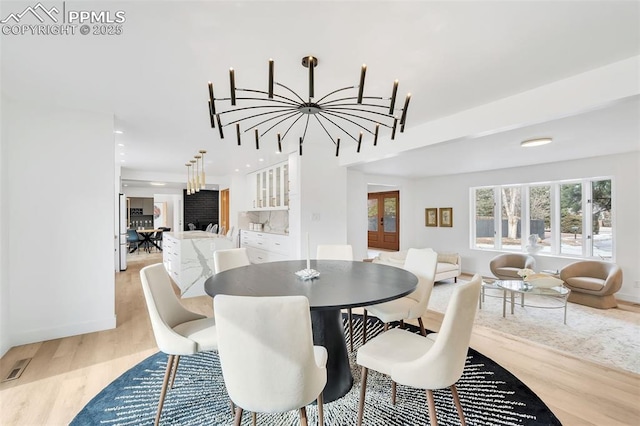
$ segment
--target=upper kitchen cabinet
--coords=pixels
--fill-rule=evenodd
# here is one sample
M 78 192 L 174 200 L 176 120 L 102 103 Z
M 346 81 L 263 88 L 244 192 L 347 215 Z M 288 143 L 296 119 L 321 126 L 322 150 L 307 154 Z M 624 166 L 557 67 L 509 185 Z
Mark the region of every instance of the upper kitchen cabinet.
M 152 198 L 143 198 L 143 206 L 142 204 L 143 210 L 143 215 L 153 215 L 154 213 L 154 199 Z
M 251 197 L 249 205 L 249 210 L 285 210 L 289 208 L 289 167 L 288 162 L 283 162 L 247 175 L 250 190 L 249 193 Z

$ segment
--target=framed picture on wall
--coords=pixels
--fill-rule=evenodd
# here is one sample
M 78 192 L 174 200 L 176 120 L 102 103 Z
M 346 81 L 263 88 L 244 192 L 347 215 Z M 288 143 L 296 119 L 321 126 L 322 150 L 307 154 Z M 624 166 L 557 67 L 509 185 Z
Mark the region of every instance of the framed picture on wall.
M 440 226 L 443 227 L 452 227 L 453 223 L 452 208 L 440 208 L 439 211 L 439 216 Z
M 438 225 L 438 209 L 436 208 L 426 208 L 425 211 L 425 226 L 430 227 L 437 227 Z

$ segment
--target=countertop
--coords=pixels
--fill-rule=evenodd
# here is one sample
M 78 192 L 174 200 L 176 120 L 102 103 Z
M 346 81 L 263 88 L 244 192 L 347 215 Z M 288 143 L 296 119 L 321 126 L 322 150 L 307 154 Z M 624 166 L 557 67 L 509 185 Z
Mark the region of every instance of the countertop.
M 250 232 L 267 234 L 284 236 L 288 236 L 291 234 L 287 233 L 278 232 L 268 231 L 263 231 L 265 230 L 260 231 L 245 229 L 241 229 L 242 232 Z
M 182 232 L 165 232 L 164 234 L 169 236 L 180 240 L 195 239 L 210 239 L 227 238 L 223 236 L 209 232 L 203 231 L 184 231 Z

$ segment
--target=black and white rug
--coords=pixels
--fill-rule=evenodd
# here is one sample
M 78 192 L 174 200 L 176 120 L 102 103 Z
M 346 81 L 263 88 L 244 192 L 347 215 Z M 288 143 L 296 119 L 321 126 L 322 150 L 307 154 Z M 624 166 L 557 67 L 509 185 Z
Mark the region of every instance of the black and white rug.
M 529 388 L 510 373 L 490 359 L 470 348 L 463 375 L 457 386 L 468 425 L 560 425 L 559 421 L 548 408 Z M 174 388 L 168 391 L 162 414 L 161 425 L 231 425 L 233 419 L 220 368 L 219 360 L 216 353 L 203 353 L 192 356 L 182 356 Z M 71 425 L 134 425 L 153 424 L 167 359 L 165 354 L 157 353 L 136 365 L 114 381 L 89 402 L 72 421 Z M 371 370 L 368 377 L 364 425 L 429 425 L 429 415 L 424 391 L 398 385 L 396 406 L 390 403 L 391 386 L 389 378 Z M 354 386 L 345 397 L 325 405 L 325 425 L 356 425 L 360 383 L 360 370 L 355 363 L 355 350 L 351 357 Z M 434 391 L 439 425 L 458 425 L 459 421 L 450 390 Z M 258 414 L 258 425 L 299 425 L 297 411 L 283 414 Z M 354 346 L 359 346 L 363 322 L 361 316 L 354 315 Z M 368 322 L 368 335 L 372 336 L 382 331 L 382 324 L 373 317 Z M 306 407 L 310 424 L 317 424 L 316 406 Z M 242 424 L 250 424 L 250 414 L 246 413 Z M 414 326 L 411 331 L 418 332 Z

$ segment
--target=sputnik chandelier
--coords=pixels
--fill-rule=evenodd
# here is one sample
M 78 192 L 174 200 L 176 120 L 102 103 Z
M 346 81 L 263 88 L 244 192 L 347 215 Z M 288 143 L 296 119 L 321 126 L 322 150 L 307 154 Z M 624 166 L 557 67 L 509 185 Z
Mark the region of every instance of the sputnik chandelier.
M 208 152 L 205 150 L 199 150 L 199 154 L 194 155 L 194 159 L 188 160 L 190 161 L 184 165 L 187 167 L 187 195 L 191 195 L 205 188 L 204 154 Z
M 314 92 L 314 69 L 318 64 L 318 58 L 311 56 L 302 57 L 302 65 L 308 69 L 308 95 L 306 99 L 290 88 L 274 80 L 274 61 L 270 59 L 268 65 L 268 90 L 236 88 L 234 68 L 229 70 L 230 86 L 230 98 L 215 98 L 214 93 L 214 86 L 212 82 L 208 82 L 209 96 L 209 112 L 211 128 L 217 128 L 221 139 L 224 139 L 224 127 L 234 126 L 238 146 L 242 141 L 242 134 L 253 131 L 256 149 L 260 149 L 260 143 L 263 137 L 273 130 L 275 136 L 272 140 L 278 152 L 282 152 L 282 144 L 292 128 L 303 118 L 304 130 L 298 140 L 299 155 L 301 155 L 309 123 L 313 119 L 319 124 L 335 146 L 335 155 L 339 156 L 341 140 L 340 136 L 347 136 L 357 143 L 356 151 L 360 152 L 363 136 L 365 132 L 373 137 L 373 146 L 377 145 L 381 127 L 389 129 L 391 133 L 390 139 L 394 141 L 398 123 L 400 127 L 400 133 L 404 131 L 411 94 L 407 95 L 402 109 L 395 109 L 398 86 L 398 80 L 394 81 L 390 97 L 372 96 L 365 96 L 364 87 L 367 65 L 362 65 L 359 84 L 336 89 L 317 99 Z M 223 111 L 219 110 L 229 100 L 231 108 Z M 349 96 L 345 92 L 357 89 L 357 96 Z M 282 89 L 283 94 L 274 93 L 275 86 Z M 240 101 L 247 101 L 244 106 L 240 106 Z

